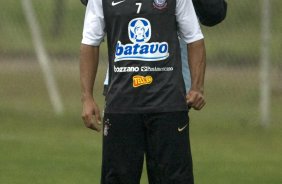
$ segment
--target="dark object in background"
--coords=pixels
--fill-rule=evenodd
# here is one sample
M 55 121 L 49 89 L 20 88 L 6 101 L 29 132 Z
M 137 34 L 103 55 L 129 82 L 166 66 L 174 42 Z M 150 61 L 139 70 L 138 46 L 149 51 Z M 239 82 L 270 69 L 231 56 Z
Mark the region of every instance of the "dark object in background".
M 225 19 L 227 12 L 227 4 L 225 0 L 192 0 L 194 5 L 195 10 L 201 24 L 205 25 L 206 26 L 213 26 L 221 22 Z M 80 0 L 82 4 L 83 4 L 86 6 L 88 2 L 88 0 Z
M 193 2 L 197 16 L 198 16 L 200 23 L 206 26 L 213 26 L 221 22 L 225 19 L 227 12 L 227 4 L 225 0 L 193 0 Z
M 86 6 L 88 2 L 88 0 L 80 0 L 82 4 Z

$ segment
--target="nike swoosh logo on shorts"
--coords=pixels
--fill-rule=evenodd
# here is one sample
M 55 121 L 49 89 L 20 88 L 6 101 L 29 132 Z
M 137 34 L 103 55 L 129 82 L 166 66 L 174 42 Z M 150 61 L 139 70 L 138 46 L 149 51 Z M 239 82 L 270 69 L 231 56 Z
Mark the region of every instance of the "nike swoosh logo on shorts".
M 181 132 L 189 125 L 187 124 L 181 128 L 178 128 L 178 132 Z
M 112 2 L 112 6 L 115 6 L 121 3 L 125 2 L 125 0 L 122 0 L 117 2 L 113 1 Z

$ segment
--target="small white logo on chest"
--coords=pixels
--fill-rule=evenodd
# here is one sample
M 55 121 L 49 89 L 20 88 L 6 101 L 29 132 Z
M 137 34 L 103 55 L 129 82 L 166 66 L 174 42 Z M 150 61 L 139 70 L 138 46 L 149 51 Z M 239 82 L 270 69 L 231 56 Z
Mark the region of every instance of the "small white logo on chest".
M 115 6 L 121 3 L 125 2 L 125 0 L 120 0 L 122 1 L 116 1 L 118 2 L 112 1 L 112 6 Z

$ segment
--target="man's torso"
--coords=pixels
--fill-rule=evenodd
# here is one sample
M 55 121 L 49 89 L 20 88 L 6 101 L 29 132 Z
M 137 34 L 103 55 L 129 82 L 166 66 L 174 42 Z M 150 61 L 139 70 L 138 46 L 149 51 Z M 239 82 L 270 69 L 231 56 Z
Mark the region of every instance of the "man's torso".
M 103 9 L 105 18 L 108 43 L 109 61 L 109 89 L 106 98 L 106 112 L 113 113 L 137 113 L 158 112 L 181 111 L 186 110 L 185 93 L 183 78 L 181 72 L 181 60 L 179 50 L 179 43 L 177 35 L 177 24 L 175 14 L 176 0 L 143 0 L 139 1 L 123 0 L 103 0 Z

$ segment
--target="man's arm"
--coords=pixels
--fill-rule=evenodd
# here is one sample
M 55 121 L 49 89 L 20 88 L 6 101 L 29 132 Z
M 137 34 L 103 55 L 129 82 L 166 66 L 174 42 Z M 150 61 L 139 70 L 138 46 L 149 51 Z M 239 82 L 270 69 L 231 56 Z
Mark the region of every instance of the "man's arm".
M 85 15 L 83 30 L 83 37 L 81 42 L 80 59 L 80 76 L 82 96 L 81 98 L 83 107 L 82 112 L 82 118 L 86 127 L 98 131 L 102 130 L 100 129 L 101 120 L 100 111 L 93 97 L 93 89 L 95 81 L 97 70 L 99 58 L 99 46 L 104 37 L 105 33 L 104 31 L 105 27 L 104 17 L 102 5 L 102 0 L 89 0 L 86 10 Z
M 204 80 L 205 76 L 206 60 L 206 56 L 204 40 L 202 39 L 197 41 L 196 41 L 189 44 L 187 48 L 189 60 L 189 66 L 191 74 L 191 88 L 186 97 L 188 106 L 192 107 L 196 110 L 198 110 L 202 109 L 206 102 L 205 103 L 204 94 Z
M 82 114 L 82 116 L 85 126 L 89 128 L 94 130 L 99 131 L 102 129 L 100 127 L 101 121 L 100 111 L 93 97 L 93 89 L 97 72 L 98 65 L 99 59 L 99 46 L 93 46 L 82 44 L 81 43 L 80 56 L 80 74 L 81 90 L 82 94 L 81 99 L 83 107 Z

